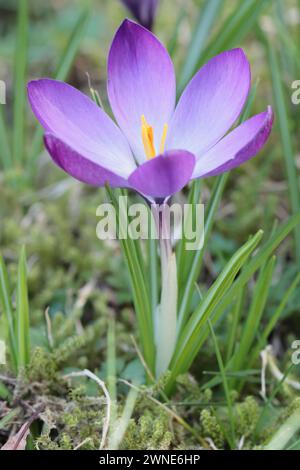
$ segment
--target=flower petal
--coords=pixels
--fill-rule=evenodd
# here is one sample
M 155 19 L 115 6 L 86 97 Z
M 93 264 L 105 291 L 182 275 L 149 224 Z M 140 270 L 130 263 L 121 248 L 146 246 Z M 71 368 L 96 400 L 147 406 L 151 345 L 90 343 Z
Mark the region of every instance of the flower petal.
M 158 0 L 121 0 L 127 7 L 135 17 L 141 25 L 150 30 L 152 29 L 154 17 L 155 17 L 156 11 L 158 4 Z
M 73 177 L 82 182 L 95 186 L 103 186 L 107 183 L 109 183 L 111 187 L 124 187 L 128 186 L 127 181 L 118 175 L 104 168 L 88 159 L 74 150 L 68 145 L 54 135 L 47 133 L 44 137 L 45 146 L 55 163 L 66 172 Z
M 205 65 L 199 71 L 187 86 L 180 99 L 170 125 L 166 145 L 166 149 L 179 148 L 184 148 L 199 156 L 210 148 L 223 137 L 237 119 L 243 107 L 249 91 L 251 77 L 249 63 L 242 49 L 234 49 L 222 53 L 213 58 Z
M 154 198 L 165 198 L 172 195 L 182 189 L 189 181 L 193 172 L 195 161 L 195 156 L 189 152 L 178 150 L 172 150 L 153 158 L 140 166 L 132 173 L 128 179 L 128 181 L 131 187 L 142 194 Z
M 111 119 L 88 97 L 71 86 L 59 81 L 48 79 L 31 81 L 28 85 L 28 96 L 33 112 L 46 131 L 56 136 L 62 141 L 92 162 L 100 165 L 114 172 L 125 178 L 133 171 L 136 166 L 129 146 L 126 139 Z
M 201 157 L 199 157 L 194 170 L 193 178 L 212 176 L 219 174 L 232 169 L 240 165 L 257 154 L 259 150 L 263 147 L 270 134 L 273 121 L 273 112 L 270 106 L 266 111 L 254 116 L 243 123 L 232 131 Z
M 145 115 L 147 122 L 153 127 L 155 146 L 158 152 L 163 132 L 164 123 L 168 123 L 174 110 L 176 90 L 174 68 L 168 53 L 164 47 L 151 32 L 131 21 L 125 20 L 117 31 L 111 46 L 108 61 L 108 95 L 113 112 L 117 121 L 127 138 L 138 161 L 142 163 L 146 160 L 141 133 L 141 116 Z

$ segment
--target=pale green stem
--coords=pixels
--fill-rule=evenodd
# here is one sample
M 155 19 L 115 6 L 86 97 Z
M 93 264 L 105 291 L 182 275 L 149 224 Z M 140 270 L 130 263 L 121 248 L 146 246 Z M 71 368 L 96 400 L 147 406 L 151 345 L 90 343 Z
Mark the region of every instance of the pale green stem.
M 176 256 L 172 250 L 170 228 L 169 224 L 170 222 L 169 217 L 166 217 L 168 206 L 167 204 L 152 206 L 152 211 L 156 224 L 160 247 L 161 269 L 161 301 L 156 310 L 155 332 L 156 346 L 156 376 L 158 377 L 167 370 L 174 351 L 176 339 L 177 309 L 177 296 L 178 292 Z

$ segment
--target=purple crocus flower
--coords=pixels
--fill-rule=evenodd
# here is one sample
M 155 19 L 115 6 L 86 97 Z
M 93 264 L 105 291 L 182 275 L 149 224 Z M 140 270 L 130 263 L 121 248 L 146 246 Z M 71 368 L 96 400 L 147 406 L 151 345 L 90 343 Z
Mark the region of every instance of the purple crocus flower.
M 68 84 L 50 79 L 31 81 L 28 85 L 29 100 L 34 113 L 45 130 L 44 142 L 49 153 L 56 164 L 76 179 L 91 185 L 132 188 L 151 201 L 164 200 L 180 190 L 192 179 L 216 175 L 235 168 L 255 155 L 264 145 L 271 131 L 273 116 L 271 107 L 249 119 L 231 131 L 227 133 L 240 115 L 248 95 L 250 86 L 250 66 L 242 49 L 233 49 L 219 54 L 202 67 L 189 83 L 175 108 L 176 85 L 173 64 L 165 48 L 153 34 L 143 27 L 126 19 L 119 28 L 113 40 L 108 59 L 108 96 L 117 124 L 89 98 Z
M 132 14 L 138 21 L 142 25 L 148 29 L 152 30 L 153 23 L 156 12 L 158 5 L 158 0 L 121 0 Z

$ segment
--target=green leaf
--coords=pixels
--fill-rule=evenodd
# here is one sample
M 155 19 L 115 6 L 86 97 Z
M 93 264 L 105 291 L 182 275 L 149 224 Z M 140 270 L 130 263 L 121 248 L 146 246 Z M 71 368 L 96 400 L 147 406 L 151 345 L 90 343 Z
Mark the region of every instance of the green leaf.
M 242 40 L 255 25 L 262 11 L 271 0 L 248 0 L 240 3 L 238 8 L 233 10 L 229 17 L 224 20 L 224 23 L 217 32 L 202 55 L 195 69 L 197 69 L 210 58 L 224 50 L 227 50 L 240 44 Z
M 300 273 L 298 273 L 294 280 L 284 295 L 277 309 L 275 309 L 273 314 L 265 327 L 261 336 L 258 341 L 256 346 L 253 348 L 252 353 L 248 361 L 248 365 L 251 365 L 259 355 L 260 351 L 264 348 L 267 343 L 267 340 L 270 334 L 276 325 L 288 302 L 291 296 L 300 282 Z
M 21 163 L 24 155 L 25 138 L 24 140 L 25 124 L 25 117 L 26 83 L 27 48 L 28 40 L 28 5 L 27 0 L 19 0 L 18 5 L 18 15 L 17 34 L 15 58 L 15 69 L 14 92 L 14 102 L 13 113 L 14 117 L 13 132 L 13 157 L 16 163 Z
M 17 370 L 17 337 L 15 333 L 14 325 L 14 321 L 13 310 L 11 300 L 11 293 L 8 276 L 5 264 L 2 256 L 0 254 L 0 300 L 3 312 L 5 316 L 8 329 L 9 337 L 9 345 L 11 358 L 13 365 L 14 369 Z
M 300 209 L 300 187 L 298 181 L 297 169 L 295 163 L 295 158 L 292 141 L 289 128 L 289 118 L 286 104 L 284 94 L 281 76 L 282 74 L 279 68 L 278 61 L 275 50 L 266 39 L 270 67 L 273 85 L 273 89 L 276 111 L 276 116 L 278 121 L 285 164 L 288 182 L 288 186 L 292 213 L 297 213 Z M 296 257 L 299 264 L 300 262 L 300 226 L 296 226 L 294 231 L 296 252 Z
M 29 326 L 29 313 L 28 296 L 27 285 L 26 262 L 26 258 L 25 247 L 22 247 L 19 259 L 18 270 L 17 293 L 17 300 L 16 323 L 16 333 L 18 340 L 18 367 L 19 369 L 26 366 L 29 362 L 30 356 L 30 349 Z
M 300 221 L 300 213 L 290 217 L 287 222 L 280 227 L 257 252 L 243 269 L 240 274 L 226 294 L 223 297 L 221 302 L 216 307 L 211 317 L 212 324 L 215 324 L 220 318 L 228 307 L 236 297 L 240 291 L 252 277 L 255 272 L 263 266 L 275 250 Z M 209 331 L 206 324 L 199 333 L 197 340 L 198 350 L 200 348 L 209 335 Z
M 200 348 L 199 339 L 200 333 L 204 326 L 207 325 L 207 321 L 215 308 L 229 289 L 237 274 L 261 239 L 263 234 L 263 231 L 258 231 L 257 234 L 241 247 L 232 257 L 214 283 L 210 288 L 182 331 L 179 330 L 179 336 L 174 354 L 170 365 L 171 375 L 167 385 L 167 391 L 169 391 L 178 375 L 187 371 Z
M 142 347 L 142 353 L 147 364 L 152 373 L 154 373 L 155 359 L 154 332 L 153 320 L 150 300 L 149 287 L 149 283 L 146 279 L 146 266 L 144 262 L 139 244 L 139 240 L 134 240 L 129 236 L 126 238 L 120 238 L 120 242 L 130 276 L 134 304 L 137 318 L 139 334 Z M 119 196 L 125 195 L 125 191 L 117 190 L 112 191 L 108 186 L 105 187 L 116 211 L 117 221 L 118 228 L 123 223 L 128 216 L 122 204 L 119 204 Z
M 1 147 L 0 154 L 2 162 L 3 168 L 6 171 L 11 168 L 12 162 L 11 154 L 11 150 L 9 144 L 8 131 L 6 123 L 4 117 L 3 109 L 3 105 L 1 103 L 0 105 L 0 137 Z
M 297 432 L 300 428 L 300 410 L 296 410 L 280 427 L 276 432 L 269 442 L 264 448 L 264 450 L 281 450 L 285 448 L 288 443 Z
M 236 448 L 235 427 L 234 415 L 233 411 L 232 400 L 230 395 L 230 391 L 225 371 L 225 369 L 222 357 L 214 330 L 210 320 L 208 318 L 208 323 L 213 341 L 215 350 L 218 363 L 221 374 L 224 391 L 226 399 L 229 418 L 230 426 L 230 434 L 229 442 L 232 450 Z
M 187 50 L 186 60 L 182 67 L 182 71 L 179 80 L 178 90 L 180 94 L 194 73 L 198 63 L 201 61 L 201 55 L 207 43 L 208 37 L 217 16 L 219 16 L 224 3 L 222 0 L 210 0 L 205 2 L 203 8 L 199 10 L 199 15 L 197 19 L 195 29 L 190 43 Z
M 189 314 L 189 309 L 194 290 L 195 284 L 198 278 L 202 263 L 204 253 L 213 225 L 219 205 L 228 177 L 228 173 L 218 177 L 215 181 L 208 207 L 205 216 L 204 241 L 204 245 L 201 250 L 193 252 L 194 256 L 192 264 L 190 268 L 188 277 L 183 289 L 182 296 L 179 300 L 178 327 L 178 332 L 185 324 Z
M 273 275 L 275 263 L 275 257 L 273 256 L 261 270 L 254 290 L 252 295 L 252 299 L 250 307 L 242 332 L 240 343 L 234 355 L 233 361 L 230 361 L 229 370 L 239 370 L 243 369 L 243 366 L 248 366 L 247 359 L 248 361 L 251 349 L 259 328 L 261 319 L 266 303 Z

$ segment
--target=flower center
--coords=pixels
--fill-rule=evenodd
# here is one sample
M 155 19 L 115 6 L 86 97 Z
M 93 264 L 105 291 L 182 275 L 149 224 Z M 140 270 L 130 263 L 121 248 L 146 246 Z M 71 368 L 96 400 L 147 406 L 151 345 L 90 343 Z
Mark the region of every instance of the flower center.
M 147 159 L 153 158 L 157 154 L 156 151 L 154 143 L 154 136 L 153 127 L 147 123 L 146 119 L 144 115 L 142 115 L 141 118 L 141 126 L 142 140 L 145 152 Z M 159 151 L 160 154 L 164 152 L 165 142 L 167 134 L 168 126 L 167 124 L 164 124 L 162 136 Z

